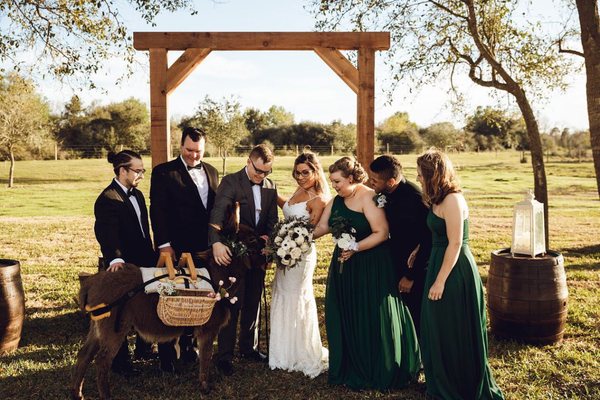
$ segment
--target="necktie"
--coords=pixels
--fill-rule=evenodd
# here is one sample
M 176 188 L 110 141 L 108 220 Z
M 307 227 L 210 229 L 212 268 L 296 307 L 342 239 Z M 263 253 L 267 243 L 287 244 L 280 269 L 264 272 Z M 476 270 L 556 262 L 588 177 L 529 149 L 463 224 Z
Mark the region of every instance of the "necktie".
M 193 166 L 185 165 L 187 166 L 187 170 L 189 171 L 193 169 L 196 169 L 201 170 L 202 168 L 202 163 L 197 164 L 199 165 Z

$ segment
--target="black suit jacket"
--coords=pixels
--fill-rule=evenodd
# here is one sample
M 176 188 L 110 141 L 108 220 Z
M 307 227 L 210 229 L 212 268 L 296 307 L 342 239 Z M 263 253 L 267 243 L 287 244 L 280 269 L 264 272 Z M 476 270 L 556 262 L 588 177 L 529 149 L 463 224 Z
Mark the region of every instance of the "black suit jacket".
M 394 191 L 386 195 L 387 203 L 384 207 L 389 226 L 391 243 L 400 278 L 404 276 L 412 280 L 419 279 L 424 279 L 431 248 L 431 233 L 426 224 L 428 209 L 423 202 L 420 189 L 414 184 L 403 178 Z M 420 249 L 412 269 L 407 268 L 407 261 L 410 254 L 419 243 Z
M 132 263 L 138 266 L 147 267 L 155 266 L 157 258 L 152 245 L 148 221 L 148 214 L 143 194 L 138 189 L 133 189 L 135 197 L 140 208 L 140 217 L 144 234 L 143 234 L 134 208 L 127 195 L 119 185 L 114 181 L 99 195 L 94 206 L 95 222 L 94 229 L 97 240 L 99 242 L 106 265 L 116 258 L 122 258 L 125 262 Z
M 273 227 L 278 221 L 277 208 L 277 191 L 275 183 L 266 177 L 261 188 L 261 211 L 259 217 L 258 223 L 256 223 L 254 198 L 252 190 L 252 186 L 244 167 L 242 170 L 224 177 L 219 185 L 216 196 L 215 204 L 211 212 L 210 223 L 222 227 L 225 221 L 225 214 L 227 207 L 237 201 L 240 203 L 240 223 L 254 228 L 255 233 L 259 235 L 270 234 Z M 209 229 L 209 245 L 222 240 L 218 231 L 211 227 Z
M 207 204 L 206 207 L 202 202 L 196 186 L 180 157 L 178 157 L 172 161 L 158 165 L 153 170 L 151 179 L 150 198 L 150 214 L 156 247 L 168 242 L 170 242 L 178 257 L 183 252 L 189 252 L 193 253 L 206 250 L 208 246 L 208 226 L 210 211 L 213 207 L 216 189 L 218 185 L 218 171 L 208 163 L 203 162 L 203 167 L 206 173 L 209 185 Z

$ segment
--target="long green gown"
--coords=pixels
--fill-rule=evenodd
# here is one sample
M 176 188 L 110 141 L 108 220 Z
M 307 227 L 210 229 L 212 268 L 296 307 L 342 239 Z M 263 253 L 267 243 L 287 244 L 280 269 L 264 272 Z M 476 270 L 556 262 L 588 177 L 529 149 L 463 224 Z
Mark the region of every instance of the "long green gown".
M 326 325 L 329 348 L 329 384 L 342 384 L 354 389 L 376 389 L 383 390 L 403 387 L 416 377 L 420 367 L 420 354 L 415 330 L 408 310 L 402 301 L 397 288 L 399 278 L 395 270 L 387 242 L 374 248 L 359 252 L 343 263 L 341 274 L 339 261 L 340 249 L 336 246 L 333 254 L 328 277 L 325 302 Z M 346 207 L 342 198 L 338 196 L 334 199 L 329 225 L 337 215 L 346 218 L 357 231 L 355 235 L 357 242 L 370 235 L 371 231 L 368 221 L 363 213 L 352 211 Z
M 475 261 L 468 244 L 468 220 L 464 221 L 463 242 L 458 259 L 446 281 L 442 298 L 436 301 L 429 300 L 428 295 L 429 289 L 435 281 L 441 266 L 448 243 L 445 220 L 430 211 L 426 221 L 433 234 L 432 249 L 426 278 L 421 317 L 421 348 L 428 395 L 436 399 L 468 400 L 485 399 L 503 399 L 502 393 L 493 378 L 488 361 L 488 341 L 486 327 L 486 309 L 482 282 Z

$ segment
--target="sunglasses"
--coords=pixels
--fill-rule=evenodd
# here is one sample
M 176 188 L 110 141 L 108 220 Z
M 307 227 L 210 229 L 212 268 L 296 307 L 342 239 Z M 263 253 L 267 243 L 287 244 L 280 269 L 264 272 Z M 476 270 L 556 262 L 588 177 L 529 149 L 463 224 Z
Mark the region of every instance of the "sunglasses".
M 266 176 L 272 173 L 272 169 L 271 169 L 267 171 L 262 170 L 257 168 L 252 160 L 252 159 L 249 158 L 249 160 L 252 165 L 254 169 L 257 174 Z

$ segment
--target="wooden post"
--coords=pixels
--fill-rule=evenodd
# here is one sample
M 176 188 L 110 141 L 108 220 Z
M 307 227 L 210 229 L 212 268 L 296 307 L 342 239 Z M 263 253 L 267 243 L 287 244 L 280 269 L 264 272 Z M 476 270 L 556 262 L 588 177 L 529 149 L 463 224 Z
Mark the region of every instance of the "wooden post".
M 54 158 L 56 162 L 58 159 L 58 144 L 56 141 L 54 144 Z
M 359 88 L 357 99 L 357 158 L 364 168 L 368 169 L 369 164 L 374 158 L 374 78 L 375 56 L 375 50 L 370 48 L 360 48 L 358 54 Z
M 150 48 L 150 81 L 153 83 L 150 85 L 151 121 L 151 136 L 152 166 L 167 162 L 171 156 L 170 139 L 170 128 L 167 103 L 167 71 L 168 67 L 167 52 L 166 48 Z
M 331 145 L 331 156 L 335 155 L 334 154 L 334 145 Z

